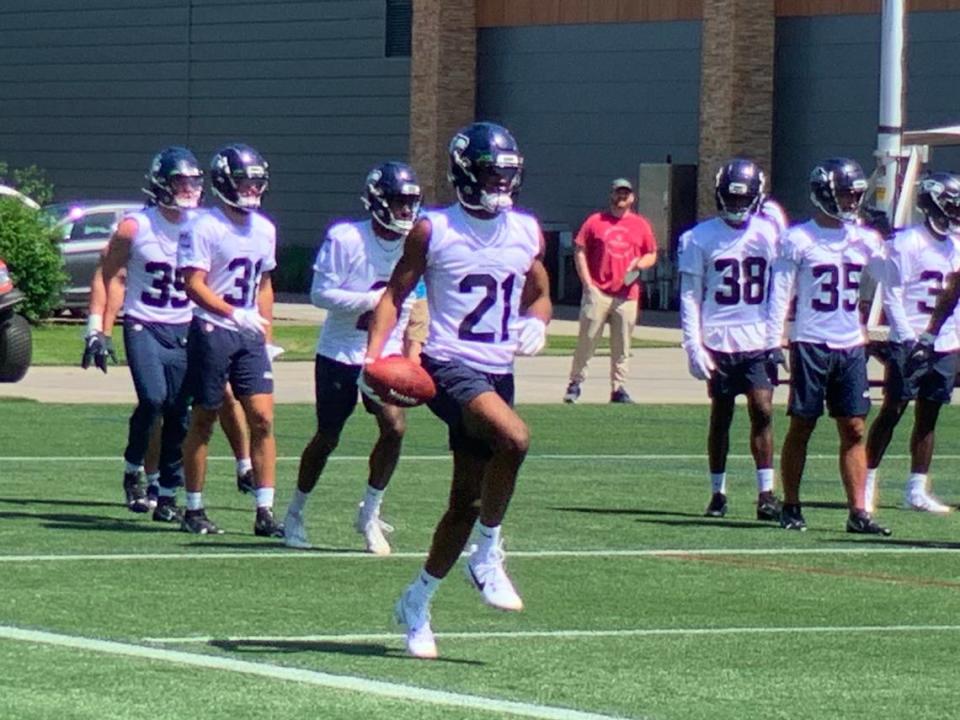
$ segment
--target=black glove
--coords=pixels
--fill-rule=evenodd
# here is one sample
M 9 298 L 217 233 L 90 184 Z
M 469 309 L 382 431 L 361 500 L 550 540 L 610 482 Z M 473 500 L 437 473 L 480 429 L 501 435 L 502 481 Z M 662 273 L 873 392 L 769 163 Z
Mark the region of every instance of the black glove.
M 905 372 L 908 377 L 912 377 L 928 370 L 933 360 L 934 354 L 934 344 L 937 337 L 925 331 L 918 339 L 907 356 L 905 367 Z
M 767 362 L 774 366 L 781 366 L 787 371 L 787 363 L 785 354 L 782 348 L 777 347 L 766 350 L 766 358 Z
M 868 357 L 874 357 L 880 363 L 885 364 L 889 362 L 893 353 L 895 343 L 887 341 L 878 341 L 874 340 L 869 342 L 866 347 L 866 353 Z
M 85 342 L 85 346 L 81 362 L 81 367 L 86 370 L 92 363 L 103 372 L 107 374 L 107 365 L 108 357 L 115 365 L 119 362 L 112 342 L 112 338 L 104 335 L 101 331 L 95 331 L 87 335 Z

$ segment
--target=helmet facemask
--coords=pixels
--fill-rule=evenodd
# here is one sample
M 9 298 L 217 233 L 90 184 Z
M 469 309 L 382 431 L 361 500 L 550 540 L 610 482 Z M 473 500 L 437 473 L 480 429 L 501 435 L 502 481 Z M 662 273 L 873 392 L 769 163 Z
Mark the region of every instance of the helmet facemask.
M 496 214 L 511 210 L 514 204 L 514 196 L 520 186 L 522 174 L 523 159 L 517 152 L 498 152 L 494 157 L 486 156 L 473 163 L 459 152 L 454 151 L 452 158 L 469 182 L 465 185 L 455 184 L 459 202 L 468 209 Z
M 836 170 L 822 170 L 821 174 L 811 191 L 811 200 L 815 206 L 828 216 L 844 223 L 854 223 L 859 219 L 861 206 L 868 188 L 868 181 L 862 177 L 850 180 L 849 184 L 845 183 L 843 187 L 838 186 Z

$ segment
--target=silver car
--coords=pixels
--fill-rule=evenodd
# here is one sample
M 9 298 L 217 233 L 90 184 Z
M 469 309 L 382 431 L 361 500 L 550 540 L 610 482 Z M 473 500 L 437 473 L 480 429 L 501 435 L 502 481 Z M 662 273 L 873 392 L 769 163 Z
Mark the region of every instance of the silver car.
M 143 202 L 125 201 L 81 201 L 46 206 L 43 210 L 55 223 L 66 273 L 68 277 L 63 290 L 63 308 L 75 313 L 81 314 L 87 310 L 90 294 L 90 282 L 104 249 L 122 217 L 129 213 L 143 208 Z

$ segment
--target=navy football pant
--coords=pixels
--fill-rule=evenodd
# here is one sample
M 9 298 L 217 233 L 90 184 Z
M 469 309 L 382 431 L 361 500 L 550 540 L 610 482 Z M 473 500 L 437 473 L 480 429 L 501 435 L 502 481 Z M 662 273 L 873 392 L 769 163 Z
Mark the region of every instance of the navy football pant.
M 159 417 L 163 419 L 159 465 L 161 487 L 174 488 L 183 484 L 182 445 L 189 422 L 189 407 L 186 395 L 181 390 L 186 374 L 187 360 L 186 347 L 188 323 L 176 325 L 144 322 L 126 317 L 124 324 L 124 338 L 126 353 L 138 400 L 129 422 L 128 442 L 124 457 L 127 462 L 139 465 L 143 463 L 152 428 Z

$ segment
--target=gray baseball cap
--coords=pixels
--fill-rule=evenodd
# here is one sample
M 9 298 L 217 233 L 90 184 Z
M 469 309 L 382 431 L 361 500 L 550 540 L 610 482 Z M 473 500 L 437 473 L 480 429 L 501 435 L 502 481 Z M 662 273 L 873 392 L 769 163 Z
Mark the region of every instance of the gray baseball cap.
M 614 191 L 621 188 L 630 190 L 632 193 L 633 189 L 633 186 L 630 180 L 626 178 L 621 178 L 614 179 L 611 185 L 611 190 Z

